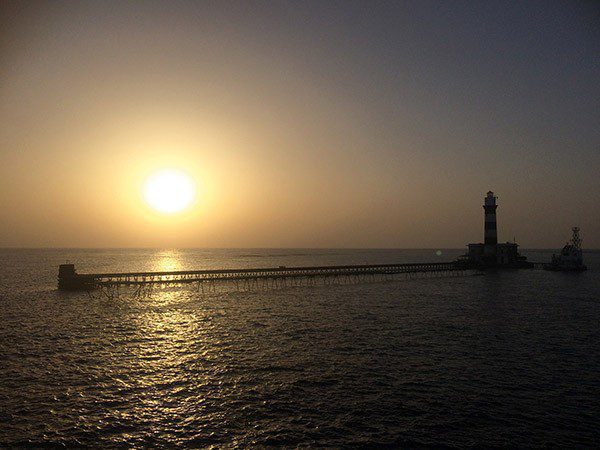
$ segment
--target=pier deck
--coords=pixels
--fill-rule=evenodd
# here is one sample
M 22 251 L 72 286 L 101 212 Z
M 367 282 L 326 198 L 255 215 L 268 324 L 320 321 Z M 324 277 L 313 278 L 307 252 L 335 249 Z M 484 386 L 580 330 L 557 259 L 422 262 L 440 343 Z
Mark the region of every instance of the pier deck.
M 453 262 L 442 262 L 440 263 L 414 263 L 392 264 L 360 265 L 322 266 L 258 268 L 154 272 L 105 273 L 77 274 L 73 264 L 61 265 L 59 269 L 58 287 L 62 290 L 88 290 L 104 286 L 133 285 L 160 284 L 177 284 L 225 281 L 319 277 L 361 276 L 368 275 L 387 275 L 421 273 L 472 272 L 464 266 Z

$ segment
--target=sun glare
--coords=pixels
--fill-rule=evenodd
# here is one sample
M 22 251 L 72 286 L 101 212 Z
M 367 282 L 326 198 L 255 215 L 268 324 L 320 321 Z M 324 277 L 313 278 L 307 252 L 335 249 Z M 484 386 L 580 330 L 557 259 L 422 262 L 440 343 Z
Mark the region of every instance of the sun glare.
M 190 206 L 194 199 L 196 194 L 196 185 L 193 179 L 183 171 L 174 169 L 164 169 L 154 173 L 147 178 L 144 185 L 143 192 L 144 198 L 148 205 L 157 211 L 166 214 L 172 214 L 182 211 Z

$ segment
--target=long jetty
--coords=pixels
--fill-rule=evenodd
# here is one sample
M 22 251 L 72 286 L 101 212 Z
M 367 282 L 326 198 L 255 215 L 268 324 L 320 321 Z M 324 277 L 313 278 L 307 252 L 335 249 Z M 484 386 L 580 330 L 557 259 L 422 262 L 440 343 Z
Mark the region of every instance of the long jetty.
M 233 269 L 151 272 L 101 273 L 78 274 L 73 264 L 64 264 L 59 266 L 58 286 L 59 290 L 79 291 L 91 290 L 97 288 L 126 285 L 127 286 L 140 286 L 154 284 L 164 284 L 211 283 L 225 281 L 242 281 L 282 279 L 347 277 L 358 281 L 366 276 L 429 273 L 446 274 L 461 272 L 473 272 L 470 268 L 456 262 L 442 262 L 438 263 L 413 263 L 391 264 L 322 266 L 291 267 L 283 266 L 272 268 L 247 268 Z

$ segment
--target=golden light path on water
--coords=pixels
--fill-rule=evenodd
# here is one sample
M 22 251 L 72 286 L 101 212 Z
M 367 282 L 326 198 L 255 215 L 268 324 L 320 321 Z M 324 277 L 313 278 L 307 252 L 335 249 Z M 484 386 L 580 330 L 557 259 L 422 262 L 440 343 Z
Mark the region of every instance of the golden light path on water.
M 167 250 L 159 254 L 159 258 L 156 262 L 152 270 L 160 272 L 172 271 L 176 271 L 183 270 L 181 265 L 181 261 L 177 250 Z
M 153 291 L 153 295 L 139 299 L 129 298 L 130 307 L 138 311 L 131 331 L 135 336 L 127 345 L 131 353 L 130 368 L 123 368 L 123 389 L 132 390 L 137 398 L 136 405 L 130 413 L 131 419 L 141 422 L 154 424 L 158 433 L 165 423 L 193 425 L 213 416 L 208 400 L 221 402 L 219 383 L 209 369 L 214 361 L 223 359 L 223 341 L 220 337 L 224 330 L 219 331 L 210 317 L 214 312 L 210 306 L 198 301 L 193 292 L 167 286 L 162 286 Z M 166 250 L 158 253 L 152 269 L 156 271 L 175 271 L 184 269 L 180 252 L 176 250 Z M 136 435 L 126 436 L 125 440 L 135 440 Z M 204 435 L 200 434 L 195 438 L 202 439 Z

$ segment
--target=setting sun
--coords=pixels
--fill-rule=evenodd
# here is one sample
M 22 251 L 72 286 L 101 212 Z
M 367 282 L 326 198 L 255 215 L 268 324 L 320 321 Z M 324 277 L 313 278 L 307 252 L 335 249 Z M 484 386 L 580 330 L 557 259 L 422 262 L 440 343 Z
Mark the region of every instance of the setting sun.
M 190 176 L 181 170 L 171 169 L 164 169 L 154 173 L 147 178 L 144 184 L 143 191 L 144 198 L 150 207 L 159 212 L 167 214 L 171 214 L 182 211 L 190 206 L 194 199 L 196 194 L 196 184 Z

